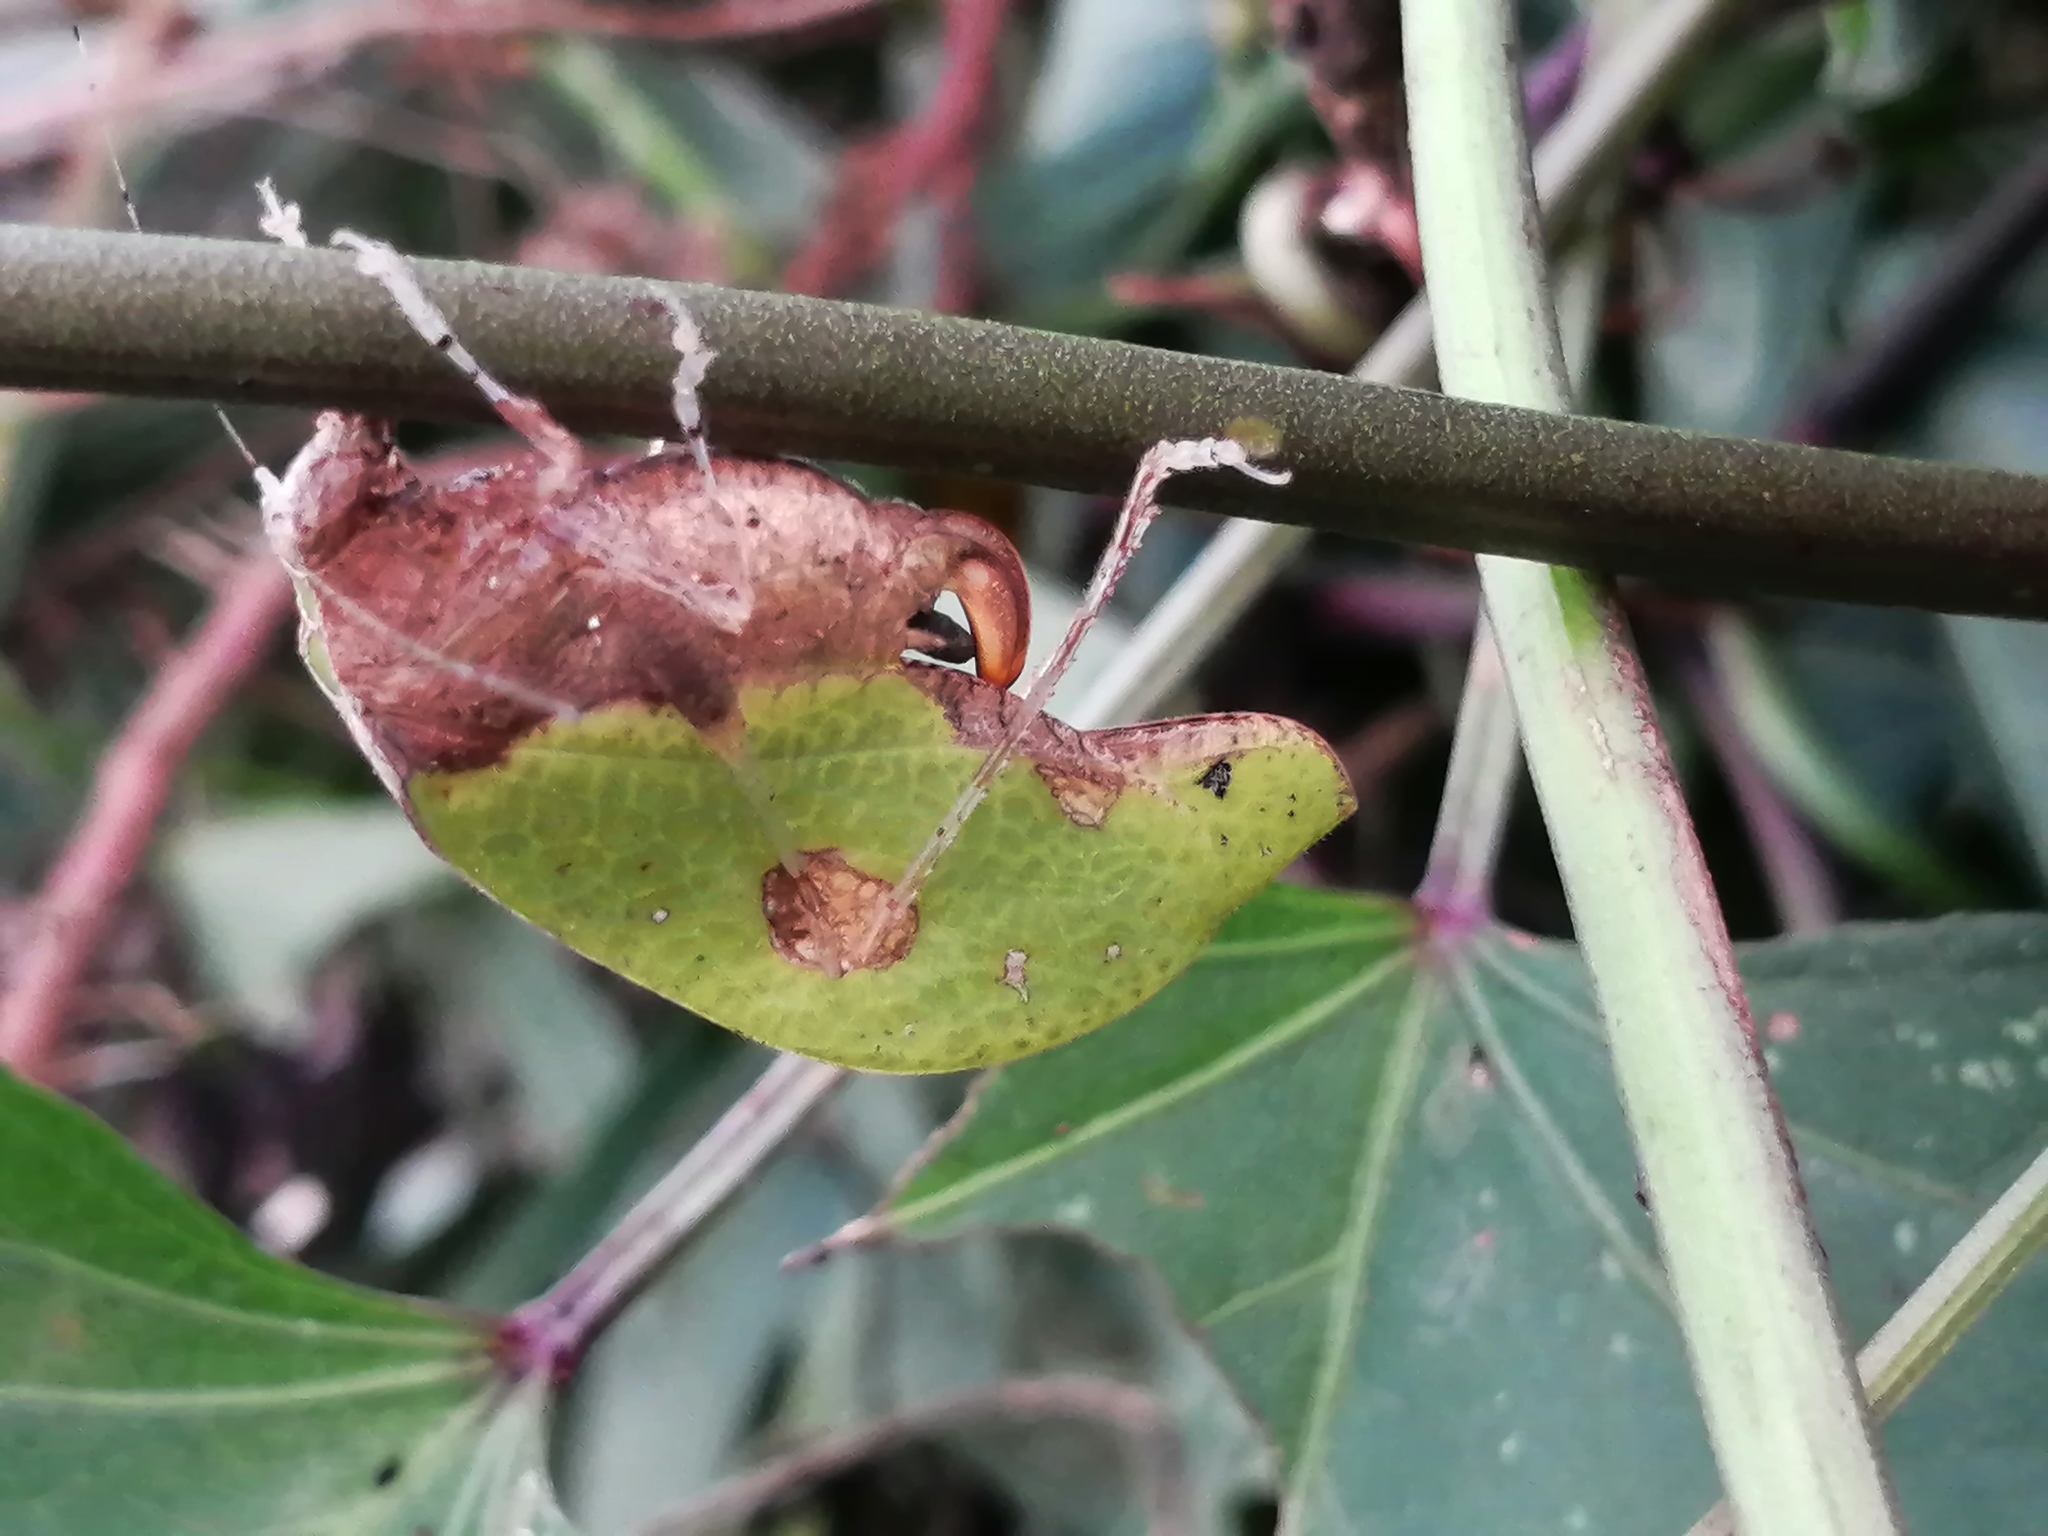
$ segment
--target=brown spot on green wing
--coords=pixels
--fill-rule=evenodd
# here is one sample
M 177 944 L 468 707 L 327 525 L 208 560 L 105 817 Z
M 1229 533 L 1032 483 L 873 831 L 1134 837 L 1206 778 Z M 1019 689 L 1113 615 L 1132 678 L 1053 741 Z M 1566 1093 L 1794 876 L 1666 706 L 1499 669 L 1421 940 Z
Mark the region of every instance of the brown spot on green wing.
M 768 869 L 761 881 L 761 906 L 774 952 L 793 965 L 803 966 L 837 979 L 856 969 L 884 969 L 905 959 L 915 942 L 919 921 L 916 907 L 892 913 L 887 911 L 893 883 L 853 867 L 837 848 L 805 851 L 800 870 L 793 874 L 779 862 Z

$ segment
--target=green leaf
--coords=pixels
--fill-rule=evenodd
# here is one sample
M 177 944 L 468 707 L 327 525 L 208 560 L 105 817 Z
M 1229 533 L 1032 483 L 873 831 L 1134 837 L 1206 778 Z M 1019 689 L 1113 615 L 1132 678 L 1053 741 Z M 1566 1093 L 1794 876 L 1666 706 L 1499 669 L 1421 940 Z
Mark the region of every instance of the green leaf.
M 1715 1497 L 1716 1481 L 1665 1291 L 1585 976 L 1575 951 L 1496 929 L 1428 948 L 1404 904 L 1277 887 L 1246 907 L 1180 981 L 1114 1029 L 992 1076 L 964 1124 L 904 1188 L 887 1213 L 891 1227 L 932 1235 L 985 1224 L 1071 1226 L 1154 1263 L 1280 1447 L 1296 1529 L 1395 1532 L 1685 1529 Z M 1873 1332 L 2040 1140 L 2048 1109 L 2048 918 L 2018 915 L 1858 928 L 1749 948 L 1744 967 L 1847 1320 L 1859 1337 Z M 1922 1527 L 2029 1532 L 2048 1493 L 2048 1455 L 2033 1430 L 2048 1352 L 2048 1274 L 2025 1277 L 1888 1427 L 1888 1446 L 1907 1509 Z
M 1307 729 L 1263 717 L 1214 717 L 1091 734 L 1069 749 L 1047 730 L 1004 770 L 920 896 L 915 938 L 902 960 L 837 976 L 785 958 L 771 942 L 763 880 L 781 870 L 775 825 L 791 850 L 833 850 L 870 879 L 892 882 L 911 861 L 983 759 L 985 744 L 901 672 L 743 691 L 744 757 L 722 756 L 678 716 L 627 706 L 550 724 L 484 770 L 414 776 L 406 785 L 419 826 L 436 848 L 497 898 L 585 955 L 729 1028 L 780 1048 L 875 1071 L 941 1071 L 1005 1060 L 1065 1041 L 1131 1010 L 1189 964 L 1225 917 L 1349 811 L 1348 789 L 1328 749 Z
M 109 1129 L 75 1108 L 0 1074 L 0 1527 L 13 1536 L 121 1536 L 135 1531 L 268 1533 L 272 1536 L 502 1536 L 508 1511 L 539 1536 L 568 1536 L 542 1474 L 546 1384 L 504 1385 L 476 1321 L 346 1285 L 268 1256 L 137 1158 Z

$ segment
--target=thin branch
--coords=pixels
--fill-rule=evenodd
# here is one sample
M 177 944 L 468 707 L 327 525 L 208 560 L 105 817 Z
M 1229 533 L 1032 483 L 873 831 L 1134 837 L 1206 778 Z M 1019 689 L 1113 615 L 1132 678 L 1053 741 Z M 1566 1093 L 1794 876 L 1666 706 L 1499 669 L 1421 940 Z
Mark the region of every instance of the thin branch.
M 693 1532 L 732 1528 L 770 1504 L 791 1497 L 831 1475 L 909 1439 L 954 1430 L 966 1423 L 1068 1420 L 1103 1423 L 1123 1436 L 1133 1458 L 1135 1479 L 1144 1497 L 1149 1536 L 1185 1536 L 1193 1529 L 1181 1440 L 1155 1396 L 1141 1388 L 1105 1378 L 1053 1377 L 1019 1379 L 953 1394 L 816 1440 L 754 1472 L 731 1478 L 691 1503 L 644 1526 L 639 1536 L 689 1536 Z
M 35 907 L 36 930 L 21 967 L 0 1005 L 0 1059 L 21 1076 L 42 1081 L 51 1075 L 68 1004 L 105 931 L 112 907 L 141 861 L 179 768 L 202 730 L 246 676 L 259 666 L 293 602 L 287 575 L 267 550 L 248 555 L 228 581 L 189 643 L 165 664 L 117 737 L 99 759 L 84 816 L 49 874 Z
M 677 1163 L 564 1278 L 539 1298 L 517 1309 L 500 1328 L 497 1350 L 504 1365 L 516 1376 L 540 1374 L 566 1380 L 595 1337 L 656 1277 L 693 1233 L 762 1169 L 796 1127 L 852 1076 L 842 1068 L 782 1054 Z
M 69 136 L 105 115 L 117 131 L 166 131 L 165 118 L 184 125 L 232 116 L 338 67 L 364 46 L 402 39 L 476 39 L 556 32 L 700 43 L 747 40 L 813 28 L 869 12 L 879 0 L 710 0 L 694 5 L 585 4 L 577 0 L 493 0 L 489 5 L 423 3 L 419 0 L 363 0 L 351 5 L 301 5 L 267 20 L 233 23 L 184 44 L 177 57 L 148 80 L 135 82 L 114 108 L 95 100 L 89 84 L 69 80 L 0 104 L 0 167 L 64 152 Z
M 1482 556 L 1480 578 L 1577 932 L 1593 978 L 1714 1454 L 1749 1536 L 1879 1536 L 1902 1528 L 1809 1219 L 1782 1119 L 1772 1095 L 1725 927 L 1612 586 L 1582 572 Z M 1403 0 L 1414 168 L 1425 259 L 1436 284 L 1439 355 L 1445 388 L 1561 413 L 1569 390 L 1535 231 L 1534 193 L 1512 70 L 1512 0 Z
M 1469 935 L 1491 915 L 1491 887 L 1521 761 L 1519 737 L 1498 648 L 1484 616 L 1474 630 L 1439 812 L 1424 876 L 1414 895 L 1415 905 L 1427 920 L 1432 941 L 1440 945 Z
M 2022 616 L 2048 613 L 2048 479 L 1969 467 L 1883 460 L 1801 446 L 1709 437 L 1444 398 L 1318 374 L 937 316 L 703 286 L 675 286 L 723 361 L 705 388 L 707 415 L 725 446 L 990 475 L 1095 492 L 1122 491 L 1131 464 L 1158 440 L 1228 435 L 1247 421 L 1266 423 L 1291 485 L 1271 489 L 1225 474 L 1190 476 L 1175 499 L 1335 531 L 1579 562 L 1709 591 L 1753 590 Z M 0 385 L 328 405 L 402 417 L 484 419 L 489 407 L 435 355 L 412 344 L 403 318 L 342 253 L 242 243 L 0 225 Z M 675 356 L 645 280 L 420 261 L 421 286 L 512 390 L 541 399 L 567 426 L 653 437 L 667 431 Z

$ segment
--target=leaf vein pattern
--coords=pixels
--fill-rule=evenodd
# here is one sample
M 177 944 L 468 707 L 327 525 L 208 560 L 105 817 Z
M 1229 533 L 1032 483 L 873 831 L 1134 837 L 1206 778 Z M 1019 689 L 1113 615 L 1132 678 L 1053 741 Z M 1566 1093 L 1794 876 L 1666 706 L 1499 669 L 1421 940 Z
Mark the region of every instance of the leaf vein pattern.
M 250 1409 L 277 1409 L 403 1392 L 483 1377 L 491 1367 L 482 1357 L 471 1361 L 441 1361 L 316 1380 L 258 1386 L 129 1390 L 114 1388 L 65 1388 L 26 1383 L 0 1383 L 0 1408 L 74 1408 L 124 1414 L 176 1415 Z
M 1402 1141 L 1419 1092 L 1430 1033 L 1431 1002 L 1436 989 L 1433 979 L 1418 973 L 1402 1008 L 1388 1052 L 1367 1138 L 1352 1180 L 1351 1216 L 1334 1251 L 1336 1275 L 1329 1299 L 1323 1348 L 1282 1508 L 1305 1508 L 1309 1482 L 1320 1477 L 1337 1404 L 1345 1389 L 1366 1300 L 1372 1241 L 1390 1192 Z
M 209 1318 L 254 1331 L 278 1332 L 302 1341 L 375 1343 L 429 1351 L 471 1352 L 479 1348 L 476 1336 L 426 1319 L 416 1327 L 383 1328 L 248 1310 L 183 1294 L 96 1267 L 76 1257 L 0 1237 L 0 1263 L 69 1271 L 100 1289 L 148 1299 L 154 1306 L 196 1318 Z
M 968 1176 L 922 1200 L 901 1206 L 895 1214 L 899 1223 L 923 1219 L 1068 1156 L 1092 1142 L 1143 1119 L 1166 1110 L 1312 1031 L 1341 1009 L 1363 997 L 1390 976 L 1411 965 L 1411 957 L 1404 951 L 1391 954 L 1342 986 L 1283 1019 L 1194 1072 L 1129 1101 L 1089 1122 L 1073 1126 L 1067 1134 L 1021 1155 Z

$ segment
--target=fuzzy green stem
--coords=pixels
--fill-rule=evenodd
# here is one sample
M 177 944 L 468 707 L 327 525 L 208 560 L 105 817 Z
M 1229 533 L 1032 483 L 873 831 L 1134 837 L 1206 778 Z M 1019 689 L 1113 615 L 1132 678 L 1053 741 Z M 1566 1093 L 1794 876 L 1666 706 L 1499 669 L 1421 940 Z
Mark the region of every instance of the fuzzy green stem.
M 1482 557 L 1481 581 L 1572 912 L 1598 996 L 1711 1440 L 1740 1526 L 1750 1536 L 1877 1536 L 1901 1527 L 1767 1078 L 1725 928 L 1626 629 L 1606 582 L 1578 571 Z M 1556 412 L 1567 409 L 1567 389 L 1544 273 L 1514 72 L 1511 0 L 1403 0 L 1404 42 L 1418 211 L 1435 309 L 1440 374 L 1450 392 Z
M 684 284 L 675 288 L 721 356 L 704 389 L 709 422 L 721 446 L 987 475 L 1094 492 L 1120 492 L 1140 455 L 1157 441 L 1227 434 L 1235 424 L 1269 423 L 1292 484 L 1271 490 L 1221 474 L 1188 477 L 1176 501 L 1345 533 L 1584 563 L 1712 592 L 1760 591 L 2020 616 L 2048 616 L 2048 479 L 1542 414 L 1318 374 L 873 307 Z M 482 419 L 489 406 L 407 331 L 403 317 L 343 253 L 246 243 L 0 225 L 0 385 L 342 407 L 410 418 Z M 673 359 L 667 322 L 646 281 L 467 264 L 419 262 L 421 283 L 476 354 L 513 389 L 538 396 L 570 427 L 642 435 L 668 434 Z
M 2048 1150 L 2044 1150 L 1969 1230 L 1898 1310 L 1858 1353 L 1858 1367 L 1874 1415 L 1881 1420 L 1896 1411 L 1967 1330 L 2039 1253 L 2048 1248 Z M 1725 1502 L 1695 1524 L 1688 1536 L 1730 1536 L 1734 1528 Z

